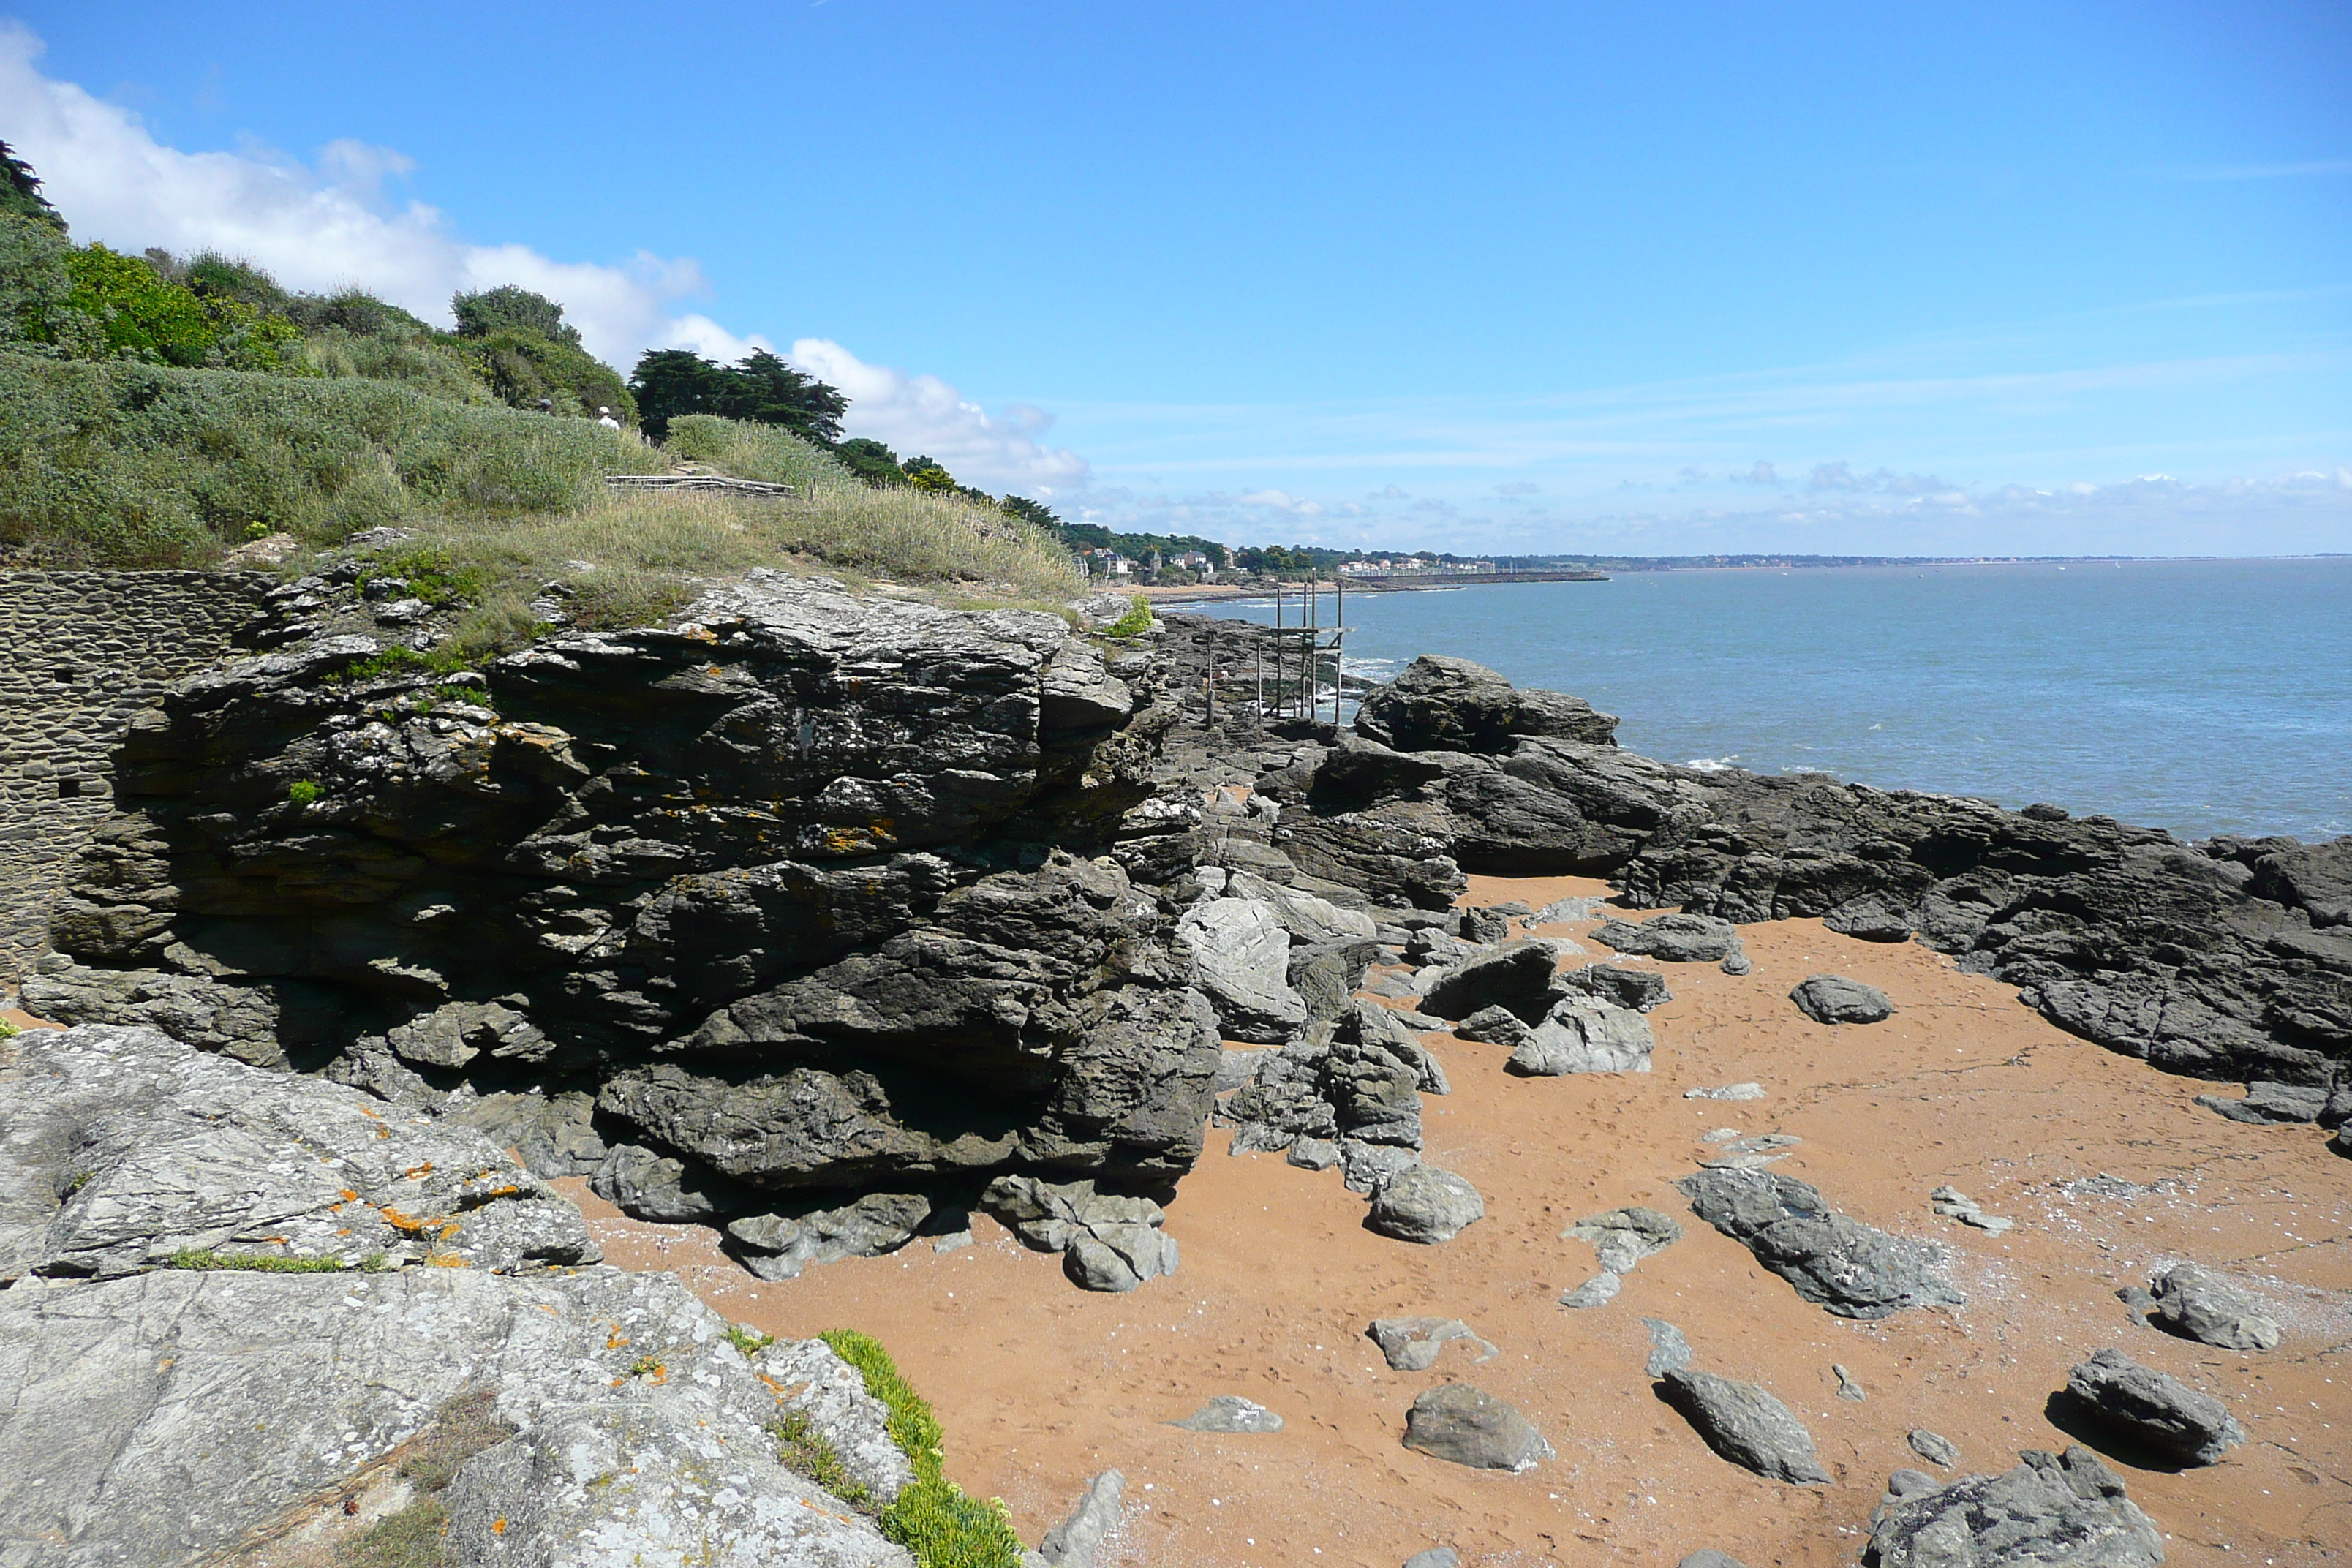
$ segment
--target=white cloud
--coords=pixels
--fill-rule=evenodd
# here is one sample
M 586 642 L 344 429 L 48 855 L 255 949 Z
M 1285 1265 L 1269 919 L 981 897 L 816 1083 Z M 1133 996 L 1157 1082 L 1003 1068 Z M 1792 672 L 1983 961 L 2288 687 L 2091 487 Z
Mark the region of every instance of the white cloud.
M 559 261 L 521 244 L 470 244 L 430 205 L 388 199 L 385 182 L 412 174 L 415 163 L 396 151 L 347 140 L 328 142 L 310 164 L 266 150 L 190 153 L 159 143 L 134 112 L 40 73 L 41 40 L 19 23 L 0 22 L 0 105 L 7 106 L 6 137 L 43 178 L 46 195 L 67 214 L 76 237 L 134 252 L 154 246 L 181 253 L 209 248 L 256 261 L 293 289 L 327 290 L 355 283 L 429 320 L 450 324 L 447 301 L 454 292 L 514 283 L 559 300 L 591 353 L 625 370 L 645 348 L 682 347 L 724 363 L 775 344 L 761 333 L 740 334 L 701 313 L 677 313 L 677 301 L 708 291 L 698 263 L 642 251 L 622 266 Z M 929 454 L 966 481 L 1045 492 L 1086 487 L 1087 460 L 1040 441 L 1053 416 L 1024 404 L 992 418 L 940 379 L 868 364 L 835 342 L 809 337 L 793 344 L 792 361 L 841 388 L 853 401 L 845 424 L 851 434 L 878 437 L 907 455 Z
M 941 379 L 866 363 L 840 344 L 826 339 L 805 338 L 795 341 L 787 357 L 797 367 L 839 388 L 851 401 L 844 424 L 845 434 L 880 439 L 904 457 L 930 456 L 963 482 L 1050 491 L 1083 488 L 1090 476 L 1087 460 L 1066 448 L 1048 448 L 1038 439 L 1053 423 L 1053 416 L 1029 405 L 1013 405 L 1002 417 L 992 417 Z

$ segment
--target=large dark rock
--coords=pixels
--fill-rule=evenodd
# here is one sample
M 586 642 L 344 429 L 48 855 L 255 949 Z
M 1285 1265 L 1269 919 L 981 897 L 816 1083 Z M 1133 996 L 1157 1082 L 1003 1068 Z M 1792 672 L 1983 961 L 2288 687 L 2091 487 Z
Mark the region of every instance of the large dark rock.
M 1612 919 L 1594 930 L 1593 939 L 1621 952 L 1645 955 L 1674 963 L 1711 963 L 1720 961 L 1739 949 L 1738 929 L 1727 921 L 1700 914 L 1669 913 L 1637 922 Z
M 1360 733 L 1404 752 L 1451 751 L 1492 753 L 1507 752 L 1517 738 L 1541 736 L 1603 745 L 1612 743 L 1617 719 L 1596 711 L 1580 699 L 1555 692 L 1517 689 L 1499 673 L 1465 659 L 1423 655 L 1389 684 L 1376 689 L 1364 699 L 1356 723 Z
M 1875 1321 L 1909 1307 L 1963 1304 L 1966 1297 L 1934 1272 L 1934 1256 L 1921 1245 L 1894 1237 L 1830 1209 L 1819 1190 L 1800 1180 L 1759 1169 L 1716 1168 L 1699 1172 L 1676 1183 L 1700 1218 L 1748 1247 L 1761 1265 L 1789 1281 L 1801 1296 L 1839 1316 Z
M 2218 1399 L 2189 1388 L 2166 1373 L 2140 1365 L 2113 1348 L 2102 1350 L 2071 1370 L 2063 1394 L 2072 1416 L 2110 1440 L 2182 1466 L 2217 1463 L 2230 1447 L 2245 1441 L 2247 1434 Z
M 1874 1568 L 1944 1568 L 1963 1563 L 1978 1568 L 2154 1568 L 2165 1561 L 2162 1533 L 2126 1496 L 2124 1484 L 2088 1450 L 2076 1445 L 2060 1457 L 2039 1451 L 2023 1452 L 2021 1465 L 2000 1475 L 1970 1475 L 1941 1486 L 1916 1484 L 1885 1499 L 1874 1519 L 1865 1561 Z

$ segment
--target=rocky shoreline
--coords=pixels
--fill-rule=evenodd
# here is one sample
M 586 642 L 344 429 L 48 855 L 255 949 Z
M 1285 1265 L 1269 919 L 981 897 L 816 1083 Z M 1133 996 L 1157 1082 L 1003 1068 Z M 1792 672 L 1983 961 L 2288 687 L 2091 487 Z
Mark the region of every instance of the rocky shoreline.
M 899 1562 L 869 1517 L 766 1457 L 723 1503 L 692 1466 L 530 1510 L 517 1492 L 567 1442 L 656 1442 L 642 1423 L 723 1421 L 567 1391 L 526 1368 L 504 1323 L 655 1315 L 726 1408 L 730 1455 L 762 1447 L 775 1380 L 691 1297 L 608 1268 L 551 1181 L 577 1178 L 637 1220 L 714 1226 L 747 1274 L 767 1281 L 998 1225 L 1089 1291 L 1150 1291 L 1184 1274 L 1167 1214 L 1210 1138 L 1339 1175 L 1376 1234 L 1444 1248 L 1488 1213 L 1474 1183 L 1425 1159 L 1427 1105 L 1451 1089 L 1437 1037 L 1503 1045 L 1521 1078 L 1648 1073 L 1663 963 L 1746 972 L 1741 928 L 1801 919 L 1864 942 L 1914 942 L 2006 986 L 2062 1030 L 2172 1072 L 2247 1085 L 2210 1108 L 2231 1121 L 2340 1128 L 2352 1108 L 2352 842 L 2174 838 L 2059 810 L 1665 765 L 1617 749 L 1612 717 L 1457 660 L 1427 657 L 1366 699 L 1353 730 L 1260 725 L 1248 702 L 1256 627 L 1175 616 L 1125 643 L 1032 612 L 958 612 L 766 572 L 709 592 L 664 628 L 548 635 L 475 672 L 425 668 L 436 614 L 352 559 L 279 592 L 259 650 L 181 682 L 136 721 L 116 763 L 116 813 L 71 869 L 24 1005 L 75 1030 L 5 1047 L 0 1301 L 26 1345 L 79 1335 L 124 1367 L 156 1352 L 149 1323 L 213 1321 L 205 1353 L 251 1360 L 230 1329 L 242 1291 L 289 1322 L 284 1357 L 329 1355 L 352 1269 L 383 1297 L 382 1355 L 415 1359 L 404 1323 L 473 1323 L 391 1415 L 319 1401 L 320 1426 L 372 1435 L 311 1444 L 210 1513 L 65 1491 L 20 1466 L 0 1482 L 50 1523 L 16 1536 L 6 1562 L 184 1561 L 245 1541 L 298 1501 L 354 1482 L 488 1378 L 503 1428 L 457 1469 L 444 1525 L 474 1561 L 605 1562 L 592 1539 L 673 1543 L 687 1517 L 783 1562 Z M 1811 1302 L 1861 1320 L 1960 1303 L 1930 1258 L 1767 1165 L 1767 1144 L 1684 1183 L 1689 1206 Z M 2149 1562 L 2145 1519 L 2087 1449 L 1959 1482 L 1897 1481 L 1871 1529 L 1881 1563 L 1982 1513 L 1969 1485 L 2044 1510 L 2074 1563 Z M 1667 1401 L 1729 1461 L 1801 1485 L 1818 1468 L 1801 1420 L 1759 1388 L 1706 1371 L 1666 1368 Z M 1625 910 L 1680 910 L 1588 932 L 1619 957 L 1579 963 L 1549 929 L 1599 911 L 1463 905 L 1473 876 L 1607 878 Z M 1414 1409 L 1402 1441 L 1458 1462 L 1519 1471 L 1552 1445 L 1475 1401 Z M 7 1370 L 9 1442 L 38 1441 L 78 1399 L 31 1359 Z M 1888 1016 L 1874 987 L 1815 976 L 1792 1005 L 1848 1028 Z M 84 1444 L 153 1445 L 181 1419 L 159 1393 Z M 1588 1289 L 1608 1301 L 1646 1243 L 1614 1243 Z M 2142 1384 L 2085 1373 L 2084 1402 L 2149 1406 Z M 884 1454 L 839 1412 L 828 1442 Z M 1631 1208 L 1595 1234 L 1664 1235 Z M 298 1405 L 319 1394 L 292 1373 L 270 1397 Z

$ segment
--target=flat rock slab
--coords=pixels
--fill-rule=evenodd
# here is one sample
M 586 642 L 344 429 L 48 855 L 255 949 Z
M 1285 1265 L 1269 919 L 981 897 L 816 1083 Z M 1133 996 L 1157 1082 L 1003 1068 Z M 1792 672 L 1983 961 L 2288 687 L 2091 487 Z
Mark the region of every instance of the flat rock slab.
M 1408 1413 L 1404 1446 L 1465 1467 L 1522 1472 L 1554 1455 L 1552 1447 L 1516 1407 L 1467 1384 L 1450 1384 L 1423 1393 Z
M 1688 1367 L 1693 1358 L 1693 1351 L 1686 1338 L 1676 1325 L 1662 1320 L 1643 1318 L 1643 1322 L 1653 1347 L 1644 1367 L 1646 1374 L 1654 1379 L 1662 1379 L 1671 1373 Z
M 1095 1568 L 1101 1547 L 1117 1530 L 1123 1514 L 1124 1475 L 1115 1468 L 1094 1477 L 1069 1516 L 1045 1534 L 1037 1552 L 1028 1555 L 1043 1568 Z
M 2105 1437 L 2180 1465 L 2207 1465 L 2219 1461 L 2230 1447 L 2247 1440 L 2247 1434 L 2219 1399 L 2189 1388 L 2167 1373 L 2135 1363 L 2118 1350 L 2104 1349 L 2071 1370 L 2064 1391 L 2077 1418 Z
M 1525 1018 L 1541 1017 L 1550 1004 L 1549 990 L 1557 961 L 1556 946 L 1541 939 L 1524 938 L 1479 952 L 1448 970 L 1426 988 L 1422 1010 L 1444 1018 L 1462 1020 L 1488 1006 L 1500 1005 Z
M 1694 1088 L 1684 1091 L 1685 1099 L 1732 1101 L 1745 1101 L 1763 1099 L 1766 1092 L 1760 1085 L 1753 1082 L 1744 1082 L 1727 1085 Z
M 1891 1016 L 1894 1009 L 1890 997 L 1877 988 L 1842 975 L 1822 974 L 1808 977 L 1790 991 L 1790 999 L 1808 1018 L 1823 1025 L 1878 1023 Z
M 1738 927 L 1716 916 L 1671 912 L 1638 923 L 1612 919 L 1594 930 L 1592 938 L 1617 952 L 1654 957 L 1667 963 L 1717 963 L 1740 949 Z
M 1273 906 L 1262 900 L 1216 897 L 1196 904 L 1177 922 L 1177 942 L 1192 953 L 1198 987 L 1209 997 L 1225 1038 L 1250 1043 L 1278 1046 L 1296 1037 L 1307 1022 L 1307 1004 L 1286 980 L 1291 939 Z
M 1664 1379 L 1668 1399 L 1719 1456 L 1757 1474 L 1792 1484 L 1828 1484 L 1833 1479 L 1822 1464 L 1810 1432 L 1787 1406 L 1761 1387 L 1685 1367 L 1668 1373 Z
M 31 1031 L 0 1044 L 0 1280 L 35 1275 L 110 1278 L 202 1253 L 277 1260 L 422 1261 L 429 1257 L 496 1271 L 593 1262 L 602 1258 L 576 1209 L 475 1129 L 399 1109 L 353 1089 L 196 1050 L 152 1028 L 87 1026 L 62 1031 Z
M 1167 1424 L 1193 1432 L 1234 1435 L 1271 1434 L 1284 1429 L 1284 1418 L 1265 1407 L 1239 1395 L 1220 1395 L 1212 1398 L 1192 1415 Z
M 1907 1434 L 1906 1443 L 1913 1452 L 1922 1458 L 1941 1467 L 1948 1468 L 1958 1466 L 1960 1457 L 1958 1447 L 1947 1438 L 1930 1430 L 1917 1427 Z
M 1373 1321 L 1367 1331 L 1393 1371 L 1422 1372 L 1434 1365 L 1445 1345 L 1458 1342 L 1473 1352 L 1474 1363 L 1483 1363 L 1498 1354 L 1497 1347 L 1482 1338 L 1460 1320 L 1426 1317 L 1399 1317 Z
M 2237 1099 L 2210 1095 L 2197 1095 L 2196 1102 L 2232 1121 L 2256 1125 L 2307 1123 L 2320 1120 L 2329 1108 L 2330 1091 L 2326 1088 L 2267 1081 L 2250 1082 L 2246 1095 Z
M 1373 1196 L 1367 1223 L 1377 1232 L 1407 1241 L 1431 1245 L 1448 1240 L 1486 1215 L 1482 1195 L 1465 1177 L 1434 1167 L 1417 1164 L 1399 1172 L 1380 1187 Z
M 1561 1233 L 1563 1239 L 1580 1239 L 1592 1245 L 1601 1268 L 1618 1274 L 1629 1273 L 1643 1258 L 1652 1256 L 1682 1238 L 1684 1229 L 1675 1219 L 1657 1210 L 1638 1205 L 1605 1211 L 1580 1220 Z
M 16 1541 L 39 1541 L 42 1568 L 106 1568 L 199 1560 L 278 1524 L 304 1525 L 342 1489 L 390 1482 L 383 1457 L 421 1434 L 462 1391 L 495 1390 L 496 1440 L 464 1463 L 438 1497 L 449 1514 L 445 1551 L 453 1563 L 528 1562 L 565 1568 L 674 1560 L 681 1540 L 728 1561 L 905 1568 L 911 1561 L 840 1500 L 780 1465 L 769 1426 L 797 1409 L 835 1447 L 848 1473 L 887 1499 L 913 1475 L 887 1436 L 887 1413 L 828 1348 L 812 1341 L 772 1345 L 747 1359 L 720 1319 L 672 1276 L 597 1268 L 565 1276 L 501 1277 L 467 1268 L 417 1268 L 368 1277 L 172 1271 L 46 1289 L 23 1285 L 0 1297 L 0 1511 Z
M 2126 1496 L 2125 1487 L 2090 1451 L 2077 1445 L 2060 1457 L 2039 1451 L 2023 1452 L 2021 1465 L 2002 1474 L 1966 1476 L 1943 1486 L 1913 1486 L 1885 1500 L 1874 1519 L 1869 1556 L 1880 1568 L 1953 1568 L 1960 1563 L 1999 1568 L 2150 1568 L 2166 1561 L 2161 1531 Z
M 1748 1247 L 1760 1264 L 1790 1282 L 1801 1297 L 1840 1316 L 1875 1321 L 1909 1307 L 1961 1305 L 1966 1297 L 1935 1272 L 1935 1256 L 1921 1245 L 1889 1235 L 1830 1209 L 1819 1190 L 1801 1181 L 1761 1169 L 1706 1169 L 1677 1183 L 1700 1218 Z

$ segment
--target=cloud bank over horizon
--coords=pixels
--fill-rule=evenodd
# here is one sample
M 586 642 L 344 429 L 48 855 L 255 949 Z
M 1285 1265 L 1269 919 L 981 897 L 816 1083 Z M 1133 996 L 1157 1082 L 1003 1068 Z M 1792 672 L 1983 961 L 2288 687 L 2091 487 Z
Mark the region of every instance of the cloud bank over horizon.
M 355 283 L 445 325 L 451 293 L 513 282 L 561 300 L 592 352 L 625 370 L 645 348 L 683 347 L 723 362 L 771 348 L 848 395 L 847 431 L 937 459 L 967 482 L 1044 498 L 1076 520 L 1229 540 L 1497 553 L 2224 554 L 2352 550 L 2352 432 L 2323 428 L 2272 441 L 2198 423 L 2233 385 L 2324 386 L 2352 368 L 2344 349 L 2135 359 L 2103 344 L 2022 371 L 2004 340 L 1927 342 L 1869 362 L 1574 391 L 1518 402 L 1460 396 L 1348 405 L 1231 403 L 1212 407 L 1001 404 L 992 411 L 940 377 L 870 362 L 823 331 L 740 331 L 710 313 L 711 282 L 698 259 L 645 249 L 605 262 L 559 259 L 520 240 L 479 241 L 402 188 L 418 169 L 404 153 L 348 138 L 325 142 L 307 162 L 257 143 L 190 153 L 161 142 L 138 113 L 42 70 L 43 41 L 22 24 L 0 20 L 0 132 L 33 163 L 79 237 L 126 249 L 215 250 L 257 260 L 293 288 L 320 291 Z M 2200 174 L 2217 180 L 2335 174 L 2336 164 Z M 2101 444 L 2054 421 L 2097 406 Z M 2178 313 L 2243 304 L 2179 300 L 2128 309 Z M 2031 443 L 2064 428 L 2076 449 L 2047 452 Z M 2331 460 L 2275 462 L 2273 453 L 2291 447 Z

